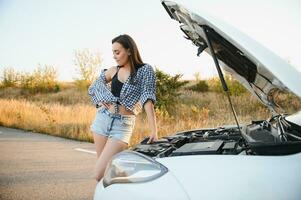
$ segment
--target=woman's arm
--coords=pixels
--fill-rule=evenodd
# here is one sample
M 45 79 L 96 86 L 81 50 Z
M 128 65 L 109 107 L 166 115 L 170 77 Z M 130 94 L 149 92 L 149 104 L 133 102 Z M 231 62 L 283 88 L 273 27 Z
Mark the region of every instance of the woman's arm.
M 158 140 L 157 129 L 156 120 L 156 116 L 155 114 L 153 102 L 151 100 L 147 100 L 147 101 L 144 106 L 144 108 L 146 112 L 150 129 L 151 129 L 151 131 L 149 139 L 147 143 L 150 143 Z
M 107 83 L 111 81 L 112 77 L 112 74 L 117 71 L 117 67 L 111 67 L 108 69 L 103 69 L 101 72 L 99 77 L 89 86 L 88 90 L 88 94 L 91 98 L 92 102 L 96 105 L 98 104 L 102 104 L 107 107 L 108 105 L 105 103 L 106 99 L 105 100 L 102 93 L 106 92 L 110 91 L 109 90 L 106 86 Z
M 151 130 L 150 137 L 148 143 L 155 141 L 157 141 L 158 137 L 157 134 L 156 117 L 154 107 L 154 105 L 156 101 L 156 77 L 155 72 L 151 66 L 147 65 L 148 66 L 145 66 L 142 72 L 143 74 L 143 79 L 141 87 L 142 91 L 142 93 L 140 99 L 141 104 L 147 114 L 148 122 Z
M 117 67 L 116 66 L 112 66 L 114 67 L 111 67 L 107 70 L 105 72 L 105 82 L 108 83 L 112 81 L 112 77 L 114 76 L 117 71 Z M 109 108 L 109 104 L 104 102 L 100 102 L 100 104 L 101 104 L 107 108 Z

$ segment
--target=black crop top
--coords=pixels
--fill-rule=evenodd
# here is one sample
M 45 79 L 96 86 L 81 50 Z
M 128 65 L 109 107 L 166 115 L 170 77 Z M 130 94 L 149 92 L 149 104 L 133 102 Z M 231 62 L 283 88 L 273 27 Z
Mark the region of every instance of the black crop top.
M 118 78 L 118 72 L 120 68 L 121 67 L 117 66 L 117 71 L 113 77 L 112 79 L 111 86 L 111 90 L 112 94 L 116 97 L 120 97 L 120 93 L 123 85 L 123 82 L 119 81 Z
M 112 94 L 116 97 L 120 97 L 120 93 L 123 85 L 124 83 L 118 80 L 118 74 L 120 67 L 121 66 L 117 66 L 117 71 L 113 77 L 112 79 L 111 86 L 111 90 Z M 136 70 L 137 70 L 144 65 L 145 65 L 143 62 L 142 64 L 138 64 L 135 66 Z M 119 103 L 118 101 L 117 103 Z

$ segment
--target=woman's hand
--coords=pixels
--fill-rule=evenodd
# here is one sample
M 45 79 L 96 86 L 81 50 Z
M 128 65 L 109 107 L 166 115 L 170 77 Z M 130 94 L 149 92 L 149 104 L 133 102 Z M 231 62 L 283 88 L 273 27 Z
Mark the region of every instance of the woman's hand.
M 105 107 L 105 108 L 109 108 L 109 106 L 110 104 L 103 102 L 99 102 L 98 104 Z
M 147 143 L 148 144 L 152 143 L 153 142 L 158 141 L 158 137 L 157 133 L 152 133 L 151 135 L 150 133 L 149 139 Z

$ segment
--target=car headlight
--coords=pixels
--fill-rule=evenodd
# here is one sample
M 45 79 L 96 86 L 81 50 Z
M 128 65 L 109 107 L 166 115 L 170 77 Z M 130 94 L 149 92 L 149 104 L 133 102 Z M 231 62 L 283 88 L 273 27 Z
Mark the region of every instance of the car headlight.
M 104 174 L 103 183 L 104 187 L 108 186 L 115 183 L 132 183 L 145 182 L 153 180 L 165 174 L 168 170 L 167 168 L 153 159 L 135 151 L 125 150 L 113 156 L 107 166 Z

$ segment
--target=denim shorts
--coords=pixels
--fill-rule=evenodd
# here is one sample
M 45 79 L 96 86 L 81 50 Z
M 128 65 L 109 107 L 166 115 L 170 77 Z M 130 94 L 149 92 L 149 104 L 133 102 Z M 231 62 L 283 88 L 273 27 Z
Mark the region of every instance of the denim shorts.
M 132 135 L 132 133 L 135 123 L 136 116 L 134 115 L 123 115 L 115 113 L 110 112 L 108 109 L 103 106 L 97 109 L 95 120 L 94 118 L 94 120 L 90 127 L 91 131 L 97 134 L 106 136 L 107 137 L 111 138 L 111 137 L 122 141 L 128 144 Z

